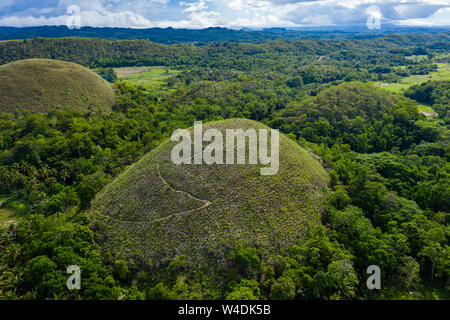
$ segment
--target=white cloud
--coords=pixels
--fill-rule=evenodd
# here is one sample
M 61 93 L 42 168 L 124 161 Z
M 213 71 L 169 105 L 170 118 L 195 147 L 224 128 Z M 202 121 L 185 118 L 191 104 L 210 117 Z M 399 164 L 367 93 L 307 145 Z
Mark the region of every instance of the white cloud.
M 47 18 L 43 16 L 37 17 L 26 16 L 24 17 L 11 16 L 9 17 L 4 17 L 0 18 L 0 26 L 16 26 L 27 27 L 31 26 L 52 25 L 65 25 L 68 17 L 62 16 Z
M 427 23 L 430 25 L 443 25 L 443 17 L 432 15 L 444 6 L 450 6 L 450 0 L 315 0 L 308 1 L 288 0 L 221 0 L 239 16 L 234 21 L 241 23 L 245 26 L 256 24 L 262 26 L 266 23 L 271 26 L 274 21 L 278 21 L 281 26 L 304 25 L 319 26 L 342 25 L 364 25 L 370 15 L 373 15 L 373 10 L 366 10 L 369 8 L 379 7 L 380 11 L 376 14 L 382 18 L 383 23 L 394 23 L 399 20 L 409 19 L 404 22 L 419 23 L 411 18 L 422 18 L 429 17 L 423 24 Z M 255 23 L 255 18 L 264 17 Z M 268 16 L 272 16 L 271 20 Z
M 81 23 L 85 26 L 106 26 L 139 28 L 154 27 L 201 28 L 213 26 L 236 27 L 279 27 L 364 25 L 370 13 L 366 10 L 374 5 L 379 7 L 383 23 L 393 23 L 399 25 L 450 26 L 449 17 L 450 0 L 184 0 L 180 1 L 170 0 L 46 0 L 39 1 L 27 0 L 0 0 L 0 25 L 20 26 L 65 24 L 67 6 L 75 4 L 81 8 Z
M 275 6 L 271 1 L 257 0 L 231 0 L 228 5 L 231 9 L 235 10 L 264 9 L 262 10 Z
M 55 9 L 51 8 L 42 8 L 44 9 L 40 9 L 39 12 L 41 14 L 47 14 L 53 11 Z
M 81 11 L 80 14 L 81 21 L 81 26 L 104 27 L 142 28 L 147 28 L 154 27 L 155 25 L 142 16 L 129 11 L 125 11 L 116 13 L 105 11 L 100 12 L 96 11 Z M 67 25 L 70 17 L 69 15 L 62 15 L 54 17 L 45 17 L 41 15 L 40 17 L 24 16 L 20 17 L 16 16 L 4 17 L 0 17 L 0 25 L 5 26 L 21 26 L 25 27 L 30 26 L 55 25 Z
M 311 15 L 313 16 L 309 16 L 301 20 L 302 23 L 309 26 L 332 26 L 334 25 L 333 21 L 329 16 L 325 15 Z
M 208 8 L 208 7 L 205 2 L 206 1 L 200 1 L 195 3 L 179 2 L 180 6 L 186 6 L 187 8 L 182 11 L 184 12 L 194 12 L 203 10 Z
M 300 27 L 304 25 L 291 22 L 287 20 L 282 20 L 274 15 L 267 15 L 265 16 L 257 17 L 249 19 L 250 18 L 238 18 L 226 24 L 225 27 L 233 28 L 245 26 L 246 27 L 257 28 L 280 27 L 280 26 L 287 27 Z
M 188 19 L 178 20 L 168 20 L 160 21 L 156 22 L 156 26 L 163 28 L 169 27 L 178 28 L 192 28 L 194 29 L 205 28 L 213 26 L 225 26 L 226 22 L 223 18 L 219 12 L 211 11 L 202 11 L 200 12 L 193 12 L 189 14 Z
M 95 11 L 81 11 L 81 25 L 95 26 L 133 28 L 147 28 L 152 27 L 155 25 L 142 16 L 134 13 L 130 11 L 124 11 L 115 13 L 106 11 L 101 12 Z
M 396 25 L 417 26 L 433 26 L 437 27 L 439 26 L 444 27 L 450 26 L 450 7 L 445 8 L 440 9 L 430 16 L 426 18 L 407 19 L 396 21 Z

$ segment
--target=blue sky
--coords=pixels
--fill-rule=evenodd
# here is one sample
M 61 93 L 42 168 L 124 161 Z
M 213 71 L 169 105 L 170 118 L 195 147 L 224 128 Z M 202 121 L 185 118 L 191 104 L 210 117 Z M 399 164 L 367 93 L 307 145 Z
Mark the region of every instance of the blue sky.
M 386 24 L 417 26 L 450 26 L 450 0 L 185 0 L 181 1 L 167 0 L 43 0 L 39 1 L 23 0 L 0 0 L 0 26 L 66 25 L 70 15 L 66 12 L 69 6 L 74 5 L 80 10 L 78 15 L 82 26 L 147 28 L 152 27 L 201 28 L 214 26 L 235 28 L 240 27 L 252 27 L 256 28 L 269 27 L 338 26 L 365 24 L 369 16 L 374 14 L 381 19 L 381 25 Z

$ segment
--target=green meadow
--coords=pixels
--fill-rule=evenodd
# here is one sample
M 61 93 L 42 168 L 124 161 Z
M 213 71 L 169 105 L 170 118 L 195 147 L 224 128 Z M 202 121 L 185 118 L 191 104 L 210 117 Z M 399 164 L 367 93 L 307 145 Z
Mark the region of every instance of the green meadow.
M 154 66 L 152 67 L 133 67 L 115 68 L 114 70 L 117 76 L 119 81 L 124 81 L 129 82 L 136 86 L 141 87 L 145 89 L 150 91 L 158 89 L 164 90 L 167 85 L 167 79 L 172 76 L 178 73 L 180 71 L 161 66 Z
M 374 82 L 376 85 L 391 92 L 397 93 L 401 93 L 410 87 L 414 85 L 421 84 L 430 80 L 439 81 L 450 80 L 450 63 L 436 63 L 438 66 L 438 71 L 432 72 L 428 75 L 413 75 L 402 79 L 396 83 L 392 83 Z

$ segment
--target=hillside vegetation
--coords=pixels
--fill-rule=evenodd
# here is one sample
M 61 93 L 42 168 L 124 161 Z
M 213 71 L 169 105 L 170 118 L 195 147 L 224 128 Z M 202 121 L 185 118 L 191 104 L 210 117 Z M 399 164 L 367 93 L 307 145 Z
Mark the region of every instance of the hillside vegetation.
M 432 110 L 436 111 L 440 117 L 444 118 L 449 116 L 450 106 L 450 81 L 429 81 L 419 85 L 415 85 L 411 87 L 405 92 L 405 96 L 416 100 L 422 103 L 432 106 Z
M 393 35 L 366 41 L 272 41 L 260 44 L 211 43 L 198 46 L 181 44 L 166 46 L 145 40 L 115 41 L 96 39 L 40 39 L 0 42 L 0 64 L 27 58 L 49 58 L 75 62 L 94 69 L 114 85 L 117 98 L 110 113 L 81 113 L 70 108 L 52 110 L 46 113 L 0 114 L 0 299 L 281 299 L 450 299 L 450 166 L 448 73 L 442 80 L 413 85 L 403 93 L 394 93 L 370 83 L 394 84 L 411 76 L 432 77 L 439 63 L 450 63 L 448 33 L 439 34 Z M 281 137 L 281 169 L 276 176 L 260 176 L 259 166 L 173 166 L 168 159 L 173 143 L 166 141 L 176 128 L 190 128 L 195 120 L 201 120 L 206 126 L 276 128 L 286 135 Z M 155 70 L 155 65 L 171 71 L 156 85 L 152 74 L 136 74 L 143 82 L 120 78 L 124 71 Z M 82 269 L 82 290 L 67 290 L 67 266 L 74 264 Z M 381 270 L 381 290 L 367 289 L 367 267 L 376 264 Z M 433 119 L 423 114 L 425 108 L 436 113 Z
M 298 137 L 318 143 L 324 142 L 330 146 L 336 143 L 346 143 L 354 150 L 360 152 L 373 152 L 388 151 L 393 148 L 404 150 L 414 144 L 418 144 L 424 141 L 435 142 L 443 132 L 439 126 L 430 122 L 422 121 L 417 110 L 417 103 L 400 96 L 388 92 L 369 83 L 349 82 L 322 91 L 315 97 L 308 98 L 298 103 L 293 102 L 290 106 L 280 112 L 273 122 L 274 127 L 279 127 L 283 131 L 292 132 Z
M 327 173 L 319 163 L 293 141 L 282 135 L 280 139 L 280 168 L 278 174 L 271 176 L 260 176 L 259 165 L 174 165 L 169 157 L 175 142 L 167 141 L 130 168 L 102 191 L 94 201 L 95 218 L 109 250 L 116 255 L 143 261 L 152 258 L 154 263 L 168 261 L 179 255 L 184 255 L 190 260 L 195 260 L 199 257 L 208 258 L 218 261 L 238 245 L 259 247 L 269 251 L 278 250 L 304 239 L 310 228 L 320 222 L 320 209 L 326 196 Z M 202 129 L 216 128 L 222 131 L 226 129 L 268 128 L 258 122 L 232 119 L 205 124 Z
M 113 87 L 93 72 L 80 65 L 74 63 L 44 59 L 27 59 L 0 66 L 0 111 L 10 113 L 21 113 L 27 110 L 35 112 L 45 112 L 60 107 L 69 107 L 73 110 L 82 112 L 93 111 L 109 111 L 115 100 Z

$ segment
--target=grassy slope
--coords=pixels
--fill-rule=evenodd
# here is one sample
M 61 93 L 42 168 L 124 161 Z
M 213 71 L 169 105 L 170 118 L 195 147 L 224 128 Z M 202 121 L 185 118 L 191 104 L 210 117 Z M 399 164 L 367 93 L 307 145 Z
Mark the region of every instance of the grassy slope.
M 46 112 L 55 107 L 72 107 L 76 110 L 83 112 L 90 110 L 95 111 L 99 110 L 108 111 L 114 102 L 114 92 L 110 84 L 93 72 L 79 65 L 73 63 L 44 59 L 30 59 L 15 62 L 0 66 L 0 112 L 20 112 L 24 110 L 30 110 L 36 112 Z
M 296 241 L 304 239 L 310 225 L 319 223 L 321 202 L 326 195 L 328 175 L 318 162 L 310 157 L 308 153 L 287 137 L 280 135 L 280 169 L 277 175 L 261 177 L 258 165 L 187 165 L 175 166 L 170 159 L 170 153 L 174 143 L 168 140 L 131 167 L 103 190 L 96 198 L 92 207 L 96 218 L 100 236 L 111 251 L 120 256 L 148 259 L 152 258 L 155 263 L 184 253 L 191 260 L 207 256 L 217 261 L 223 258 L 226 250 L 234 248 L 237 244 L 262 246 L 269 250 L 276 250 L 290 245 Z M 227 128 L 268 128 L 261 124 L 250 120 L 233 119 L 205 124 L 204 130 L 211 127 L 223 130 Z M 158 173 L 158 166 L 162 177 L 171 187 L 166 186 Z M 212 204 L 205 207 L 206 200 Z

